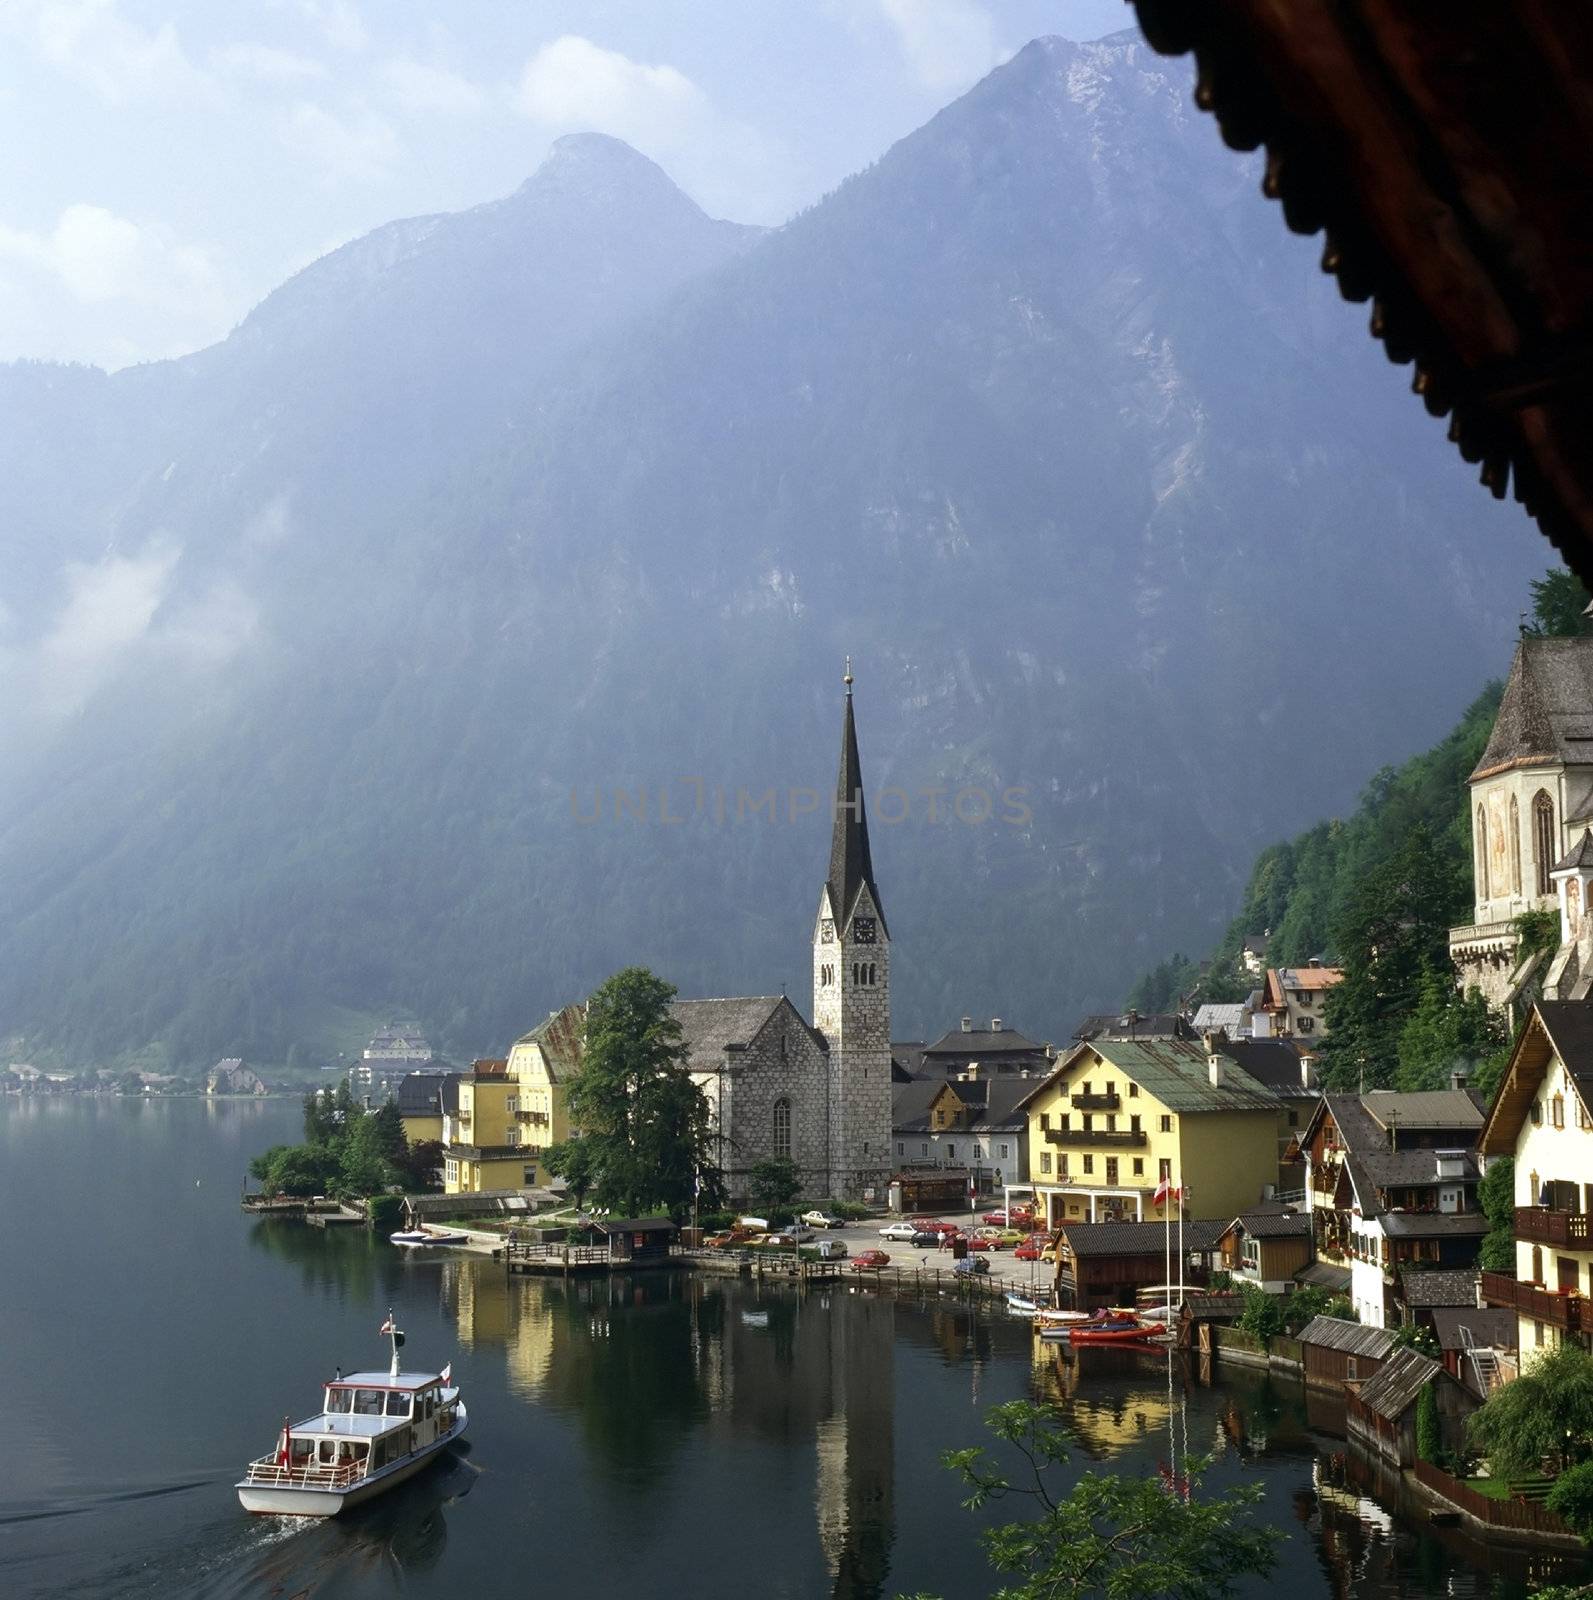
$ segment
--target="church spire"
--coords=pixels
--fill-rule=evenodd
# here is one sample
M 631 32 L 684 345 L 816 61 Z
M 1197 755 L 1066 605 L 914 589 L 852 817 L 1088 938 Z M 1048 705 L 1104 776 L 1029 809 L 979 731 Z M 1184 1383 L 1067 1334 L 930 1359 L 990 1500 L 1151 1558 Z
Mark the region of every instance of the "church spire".
M 851 662 L 848 656 L 844 680 L 845 694 L 841 756 L 833 814 L 833 828 L 828 883 L 831 905 L 839 929 L 846 927 L 861 889 L 866 884 L 883 923 L 884 913 L 872 866 L 860 761 L 853 710 Z

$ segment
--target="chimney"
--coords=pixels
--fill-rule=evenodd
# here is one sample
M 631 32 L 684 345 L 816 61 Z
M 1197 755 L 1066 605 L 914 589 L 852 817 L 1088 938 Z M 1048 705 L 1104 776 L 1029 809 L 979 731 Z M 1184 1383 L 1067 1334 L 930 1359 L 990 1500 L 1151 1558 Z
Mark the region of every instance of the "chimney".
M 1214 1088 L 1221 1087 L 1224 1081 L 1224 1059 L 1217 1053 L 1216 1046 L 1217 1035 L 1209 1030 L 1202 1036 L 1206 1055 L 1209 1081 Z
M 969 1016 L 963 1016 L 961 1020 L 961 1029 L 963 1033 L 968 1033 L 972 1031 L 972 1018 Z
M 1469 1077 L 1468 1073 L 1462 1069 L 1455 1069 L 1450 1072 L 1450 1090 L 1463 1091 L 1468 1087 Z
M 979 1065 L 975 1062 L 969 1062 L 963 1074 L 964 1081 L 973 1082 L 978 1080 L 979 1074 Z
M 1001 1018 L 997 1017 L 991 1019 L 990 1031 L 993 1033 L 1001 1033 L 1003 1026 Z

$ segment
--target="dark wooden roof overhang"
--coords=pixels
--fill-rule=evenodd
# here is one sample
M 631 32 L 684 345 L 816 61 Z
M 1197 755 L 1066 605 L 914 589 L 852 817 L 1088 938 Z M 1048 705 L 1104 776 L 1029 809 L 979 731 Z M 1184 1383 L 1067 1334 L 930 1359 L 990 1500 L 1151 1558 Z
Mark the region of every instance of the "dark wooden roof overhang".
M 1326 232 L 1322 261 L 1348 300 L 1372 302 L 1370 328 L 1395 363 L 1414 363 L 1413 387 L 1433 417 L 1450 417 L 1450 437 L 1496 498 L 1512 490 L 1582 582 L 1593 586 L 1593 142 L 1593 8 L 1546 0 L 1501 5 L 1469 0 L 1131 0 L 1147 40 L 1159 53 L 1196 57 L 1196 104 L 1215 115 L 1225 142 L 1239 150 L 1267 150 L 1263 192 L 1281 203 L 1288 227 L 1302 234 Z
M 1478 1140 L 1478 1151 L 1485 1156 L 1514 1155 L 1520 1131 L 1556 1052 L 1538 1010 L 1533 1008 L 1504 1068 Z

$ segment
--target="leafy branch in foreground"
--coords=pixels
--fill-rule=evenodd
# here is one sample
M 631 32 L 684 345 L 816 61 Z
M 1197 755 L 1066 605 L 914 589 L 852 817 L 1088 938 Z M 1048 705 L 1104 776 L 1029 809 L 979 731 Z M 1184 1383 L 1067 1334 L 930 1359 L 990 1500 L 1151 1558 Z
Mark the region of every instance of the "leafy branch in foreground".
M 1239 1577 L 1266 1575 L 1275 1563 L 1279 1531 L 1250 1524 L 1245 1512 L 1262 1497 L 1260 1487 L 1244 1486 L 1206 1498 L 1195 1497 L 1206 1459 L 1191 1459 L 1177 1482 L 1086 1472 L 1069 1490 L 1061 1493 L 1056 1470 L 1069 1462 L 1072 1438 L 1048 1409 L 1023 1400 L 997 1406 L 985 1419 L 993 1434 L 1022 1457 L 1026 1468 L 1017 1483 L 1007 1477 L 980 1446 L 944 1453 L 944 1465 L 960 1474 L 970 1493 L 964 1504 L 974 1511 L 1011 1496 L 1030 1501 L 1037 1515 L 989 1529 L 981 1535 L 993 1567 L 1015 1581 L 997 1592 L 996 1600 L 1083 1600 L 1094 1595 L 1116 1600 L 1211 1600 L 1231 1594 Z

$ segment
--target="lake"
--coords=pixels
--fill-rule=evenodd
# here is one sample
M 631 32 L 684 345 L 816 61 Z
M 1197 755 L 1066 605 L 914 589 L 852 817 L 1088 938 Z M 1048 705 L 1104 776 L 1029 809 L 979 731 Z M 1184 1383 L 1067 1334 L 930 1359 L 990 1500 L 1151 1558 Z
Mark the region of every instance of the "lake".
M 466 1595 L 475 1600 L 540 1592 L 638 1596 L 984 1596 L 995 1587 L 941 1450 L 980 1441 L 991 1405 L 1036 1392 L 1059 1402 L 1079 1437 L 1078 1470 L 1175 1473 L 1187 1452 L 1213 1456 L 1209 1484 L 1259 1483 L 1265 1518 L 1289 1533 L 1276 1576 L 1246 1593 L 1315 1596 L 1524 1595 L 1529 1556 L 1479 1547 L 1454 1530 L 1394 1519 L 1381 1503 L 1338 1482 L 1336 1441 L 1293 1383 L 1235 1370 L 1211 1387 L 1171 1357 L 1087 1350 L 1079 1363 L 1032 1342 L 1022 1321 L 949 1301 L 916 1303 L 855 1286 L 798 1294 L 685 1273 L 565 1283 L 514 1277 L 482 1257 L 408 1256 L 363 1231 L 248 1219 L 237 1199 L 250 1155 L 298 1136 L 299 1107 L 287 1102 L 2 1098 L 0 1109 L 0 1362 L 7 1435 L 0 1478 L 0 1592 L 10 1597 Z M 369 1507 L 325 1524 L 249 1518 L 231 1488 L 246 1460 L 272 1448 L 284 1412 L 308 1414 L 333 1370 L 386 1364 L 378 1327 L 391 1306 L 408 1336 L 405 1357 L 418 1367 L 452 1361 L 472 1417 L 461 1452 Z

